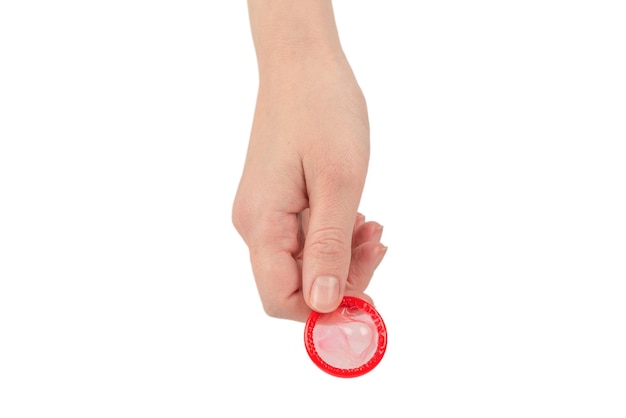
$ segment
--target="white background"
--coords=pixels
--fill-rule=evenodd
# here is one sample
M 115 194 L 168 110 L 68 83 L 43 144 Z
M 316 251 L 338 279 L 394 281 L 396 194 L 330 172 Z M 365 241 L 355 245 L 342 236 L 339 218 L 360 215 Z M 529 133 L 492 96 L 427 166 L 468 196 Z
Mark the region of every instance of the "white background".
M 322 373 L 307 357 L 303 344 L 303 324 L 265 317 L 258 299 L 245 246 L 230 223 L 230 209 L 242 166 L 256 94 L 256 65 L 244 1 L 6 1 L 0 4 L 0 417 L 229 417 L 233 416 L 318 417 L 626 417 L 626 58 L 626 16 L 619 1 L 407 1 L 337 0 L 334 7 L 344 48 L 368 101 L 372 131 L 372 158 L 361 211 L 386 226 L 383 241 L 390 249 L 369 290 L 389 328 L 388 354 L 374 371 L 358 379 L 341 380 Z

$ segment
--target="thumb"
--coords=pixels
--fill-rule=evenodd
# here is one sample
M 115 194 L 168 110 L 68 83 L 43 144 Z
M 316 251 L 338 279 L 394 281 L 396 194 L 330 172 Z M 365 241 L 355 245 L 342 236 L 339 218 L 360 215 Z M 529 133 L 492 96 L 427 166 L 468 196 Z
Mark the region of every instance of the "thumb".
M 303 253 L 302 276 L 303 296 L 310 308 L 318 312 L 331 312 L 339 306 L 344 294 L 351 261 L 351 255 L 352 237 L 360 193 L 349 200 L 346 193 L 337 193 L 337 196 L 324 196 L 314 200 L 310 200 L 310 214 Z

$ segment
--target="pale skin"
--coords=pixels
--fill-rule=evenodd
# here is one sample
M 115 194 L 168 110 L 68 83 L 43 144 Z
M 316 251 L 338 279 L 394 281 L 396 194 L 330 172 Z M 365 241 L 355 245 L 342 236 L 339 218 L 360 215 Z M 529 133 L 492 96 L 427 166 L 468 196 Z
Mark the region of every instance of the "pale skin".
M 248 0 L 249 18 L 259 69 L 259 89 L 246 160 L 233 206 L 233 224 L 249 248 L 251 265 L 262 304 L 267 314 L 273 317 L 305 321 L 311 311 L 328 312 L 335 310 L 345 294 L 372 300 L 364 293 L 387 248 L 381 243 L 382 225 L 366 219 L 358 210 L 367 172 L 369 157 L 369 126 L 366 102 L 340 44 L 331 0 Z

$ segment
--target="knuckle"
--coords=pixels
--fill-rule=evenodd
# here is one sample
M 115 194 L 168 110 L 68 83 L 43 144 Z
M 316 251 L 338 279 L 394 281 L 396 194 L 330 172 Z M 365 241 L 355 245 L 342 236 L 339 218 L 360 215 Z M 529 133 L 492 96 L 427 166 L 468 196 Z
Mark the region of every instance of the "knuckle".
M 238 196 L 234 200 L 232 207 L 231 216 L 231 221 L 236 230 L 242 235 L 246 235 L 247 229 L 253 214 L 252 213 L 252 209 L 249 203 L 244 199 Z
M 309 234 L 306 238 L 306 245 L 309 255 L 333 259 L 340 259 L 349 254 L 351 244 L 344 236 L 344 232 L 338 228 L 327 228 L 325 229 L 316 231 Z
M 281 313 L 282 311 L 272 304 L 265 304 L 264 302 L 263 306 L 264 312 L 270 317 L 280 319 L 281 317 Z
M 275 301 L 271 300 L 262 300 L 262 304 L 264 312 L 270 317 L 274 318 L 281 319 L 285 318 L 285 310 L 281 304 Z
M 240 199 L 236 198 L 233 203 L 231 213 L 231 219 L 232 223 L 237 230 L 239 230 L 241 226 L 241 221 L 243 217 L 242 214 L 242 205 Z

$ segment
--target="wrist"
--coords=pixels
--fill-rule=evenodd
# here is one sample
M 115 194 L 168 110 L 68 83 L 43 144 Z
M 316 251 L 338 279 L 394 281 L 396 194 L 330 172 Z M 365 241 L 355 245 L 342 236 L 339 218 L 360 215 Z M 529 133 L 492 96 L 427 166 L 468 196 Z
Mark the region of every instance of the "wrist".
M 260 76 L 262 80 L 267 78 L 288 76 L 292 73 L 298 73 L 309 68 L 330 68 L 345 61 L 335 23 L 331 0 L 248 0 L 251 30 L 256 52 Z

